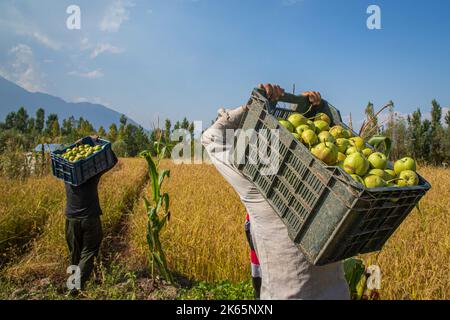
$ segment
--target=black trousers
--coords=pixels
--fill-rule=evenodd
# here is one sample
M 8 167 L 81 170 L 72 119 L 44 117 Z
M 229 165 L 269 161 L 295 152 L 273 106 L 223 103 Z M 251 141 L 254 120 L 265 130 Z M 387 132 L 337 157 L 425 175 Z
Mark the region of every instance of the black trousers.
M 71 265 L 78 265 L 81 273 L 81 288 L 83 289 L 93 270 L 94 266 L 94 260 L 98 255 L 103 235 L 100 217 L 98 216 L 99 215 L 85 218 L 66 218 L 65 233 L 66 231 L 66 239 L 69 250 L 70 261 Z

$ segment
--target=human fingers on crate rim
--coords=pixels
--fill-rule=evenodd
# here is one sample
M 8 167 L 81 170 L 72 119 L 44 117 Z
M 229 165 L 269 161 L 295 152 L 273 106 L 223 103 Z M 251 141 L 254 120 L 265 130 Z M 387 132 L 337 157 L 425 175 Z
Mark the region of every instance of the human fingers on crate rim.
M 310 102 L 314 105 L 319 105 L 321 102 L 321 96 L 319 92 L 318 92 L 307 91 L 302 93 L 302 96 L 306 96 L 308 97 Z
M 268 99 L 273 100 L 278 100 L 283 94 L 284 96 L 284 89 L 282 89 L 279 85 L 266 83 L 267 84 L 259 84 L 259 86 L 258 86 L 260 89 L 264 89 L 266 93 Z

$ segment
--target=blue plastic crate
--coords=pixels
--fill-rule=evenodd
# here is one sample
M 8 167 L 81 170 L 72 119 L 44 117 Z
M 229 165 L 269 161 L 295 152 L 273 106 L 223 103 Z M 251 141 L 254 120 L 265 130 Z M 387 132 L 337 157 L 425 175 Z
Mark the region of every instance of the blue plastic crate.
M 95 141 L 89 136 L 81 139 L 81 144 L 89 144 L 90 146 L 101 145 L 102 149 L 85 159 L 82 159 L 76 162 L 71 162 L 61 157 L 67 149 L 75 147 L 77 144 L 75 143 L 61 150 L 57 150 L 51 153 L 52 167 L 53 175 L 67 183 L 75 186 L 79 186 L 94 176 L 113 167 L 116 164 L 117 160 L 111 148 L 111 144 L 108 140 L 99 139 Z

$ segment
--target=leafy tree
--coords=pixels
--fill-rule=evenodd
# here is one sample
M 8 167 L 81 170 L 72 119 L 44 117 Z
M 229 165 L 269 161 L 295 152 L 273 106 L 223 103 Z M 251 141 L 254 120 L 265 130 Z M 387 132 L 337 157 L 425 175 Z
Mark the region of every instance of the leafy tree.
M 194 138 L 194 131 L 195 129 L 194 124 L 195 123 L 191 122 L 188 128 L 189 133 L 190 131 L 191 142 Z
M 174 130 L 176 130 L 180 129 L 181 126 L 179 121 L 177 121 L 174 126 Z
M 138 127 L 131 124 L 127 124 L 125 130 L 124 138 L 123 140 L 127 147 L 127 154 L 132 157 L 137 156 L 139 152 L 149 148 L 150 143 L 149 139 L 144 130 L 141 126 Z
M 5 128 L 6 130 L 15 128 L 16 118 L 16 114 L 15 112 L 11 112 L 9 113 L 8 113 L 5 119 Z
M 112 145 L 112 149 L 114 153 L 115 153 L 117 157 L 124 157 L 128 156 L 127 151 L 127 147 L 126 143 L 122 140 L 116 140 Z
M 170 141 L 171 127 L 171 123 L 170 119 L 166 119 L 165 122 L 165 141 L 168 142 Z
M 404 119 L 398 119 L 395 121 L 394 128 L 394 134 L 392 138 L 393 142 L 392 158 L 395 160 L 399 159 L 404 156 L 408 155 L 407 132 L 407 125 Z
M 442 163 L 443 157 L 442 141 L 444 133 L 441 122 L 442 114 L 442 109 L 439 103 L 434 99 L 432 101 L 431 119 L 431 123 L 430 144 L 431 148 L 430 159 L 432 163 L 437 164 Z
M 445 116 L 445 122 L 449 128 L 450 126 L 450 110 L 448 110 L 446 115 Z
M 58 122 L 58 118 L 57 114 L 52 113 L 48 115 L 46 122 L 46 128 L 45 130 L 47 134 L 51 134 L 54 126 L 53 125 L 54 122 Z
M 425 119 L 422 124 L 421 133 L 420 151 L 420 155 L 419 157 L 423 160 L 428 162 L 428 161 L 432 160 L 431 154 L 431 147 L 433 138 L 432 125 L 431 121 L 427 119 Z
M 409 142 L 408 153 L 417 159 L 423 158 L 421 152 L 420 153 L 422 141 L 422 133 L 421 112 L 419 107 L 417 110 L 413 112 L 412 116 L 408 116 L 408 124 L 409 128 L 408 130 Z
M 53 121 L 52 123 L 51 134 L 52 138 L 55 138 L 59 136 L 60 134 L 60 129 L 59 122 L 57 121 Z
M 114 142 L 117 140 L 117 127 L 115 123 L 114 123 L 110 125 L 108 134 L 107 136 L 109 141 Z
M 123 140 L 125 136 L 125 131 L 127 123 L 127 119 L 128 120 L 125 115 L 122 114 L 120 118 L 120 125 L 119 129 L 118 138 L 119 140 Z
M 100 126 L 98 130 L 98 132 L 97 132 L 100 137 L 104 137 L 106 136 L 106 132 L 103 126 Z
M 120 118 L 120 125 L 124 127 L 126 126 L 128 118 L 127 120 L 127 118 L 123 113 Z
M 36 122 L 34 118 L 32 118 L 32 117 L 28 119 L 27 124 L 27 132 L 31 134 L 33 134 L 33 133 L 35 129 Z
M 190 126 L 189 122 L 186 117 L 182 120 L 181 124 L 181 128 L 184 129 L 188 130 L 189 128 L 189 124 Z
M 17 112 L 15 118 L 15 129 L 23 133 L 27 131 L 28 117 L 29 119 L 27 112 L 24 107 L 21 107 Z
M 45 113 L 44 109 L 40 108 L 36 111 L 36 121 L 35 128 L 36 130 L 39 134 L 42 133 L 43 129 L 44 129 Z
M 95 134 L 95 130 L 92 125 L 89 121 L 84 119 L 85 118 L 80 117 L 78 124 L 78 128 L 77 132 L 78 136 L 82 137 L 90 135 Z
M 74 129 L 74 119 L 75 118 L 71 117 L 67 119 L 63 119 L 63 125 L 62 123 L 61 133 L 64 135 L 71 135 Z

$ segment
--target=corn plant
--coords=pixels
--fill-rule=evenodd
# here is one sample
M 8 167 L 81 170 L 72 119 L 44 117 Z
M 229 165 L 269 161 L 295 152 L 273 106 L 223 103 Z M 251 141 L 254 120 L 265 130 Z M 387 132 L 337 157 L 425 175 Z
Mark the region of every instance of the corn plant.
M 347 281 L 349 287 L 350 295 L 352 300 L 379 300 L 379 294 L 377 290 L 368 290 L 367 285 L 368 274 L 366 274 L 366 268 L 363 261 L 361 259 L 353 258 L 345 259 L 343 264 L 345 277 Z
M 160 141 L 156 141 L 154 147 L 157 152 L 156 163 L 153 158 L 150 151 L 145 151 L 141 152 L 141 156 L 145 158 L 148 165 L 151 182 L 151 201 L 144 195 L 144 204 L 147 212 L 148 218 L 146 238 L 149 249 L 149 263 L 153 280 L 156 271 L 167 280 L 172 283 L 174 282 L 172 275 L 168 268 L 166 258 L 160 240 L 160 233 L 166 224 L 170 217 L 169 204 L 169 194 L 162 192 L 162 185 L 166 177 L 170 177 L 170 170 L 159 170 L 160 161 L 164 156 L 165 148 Z

